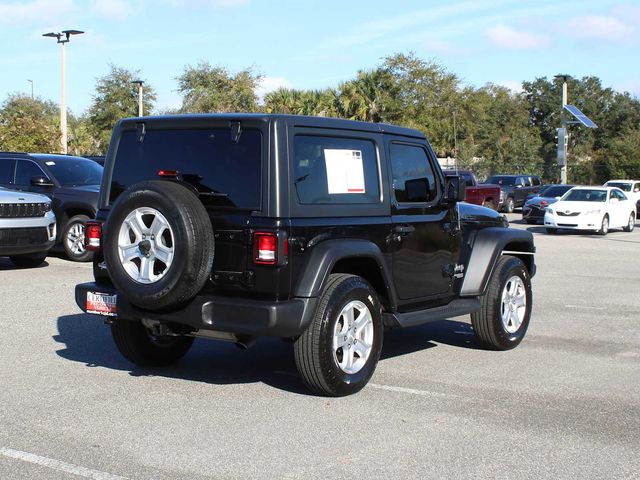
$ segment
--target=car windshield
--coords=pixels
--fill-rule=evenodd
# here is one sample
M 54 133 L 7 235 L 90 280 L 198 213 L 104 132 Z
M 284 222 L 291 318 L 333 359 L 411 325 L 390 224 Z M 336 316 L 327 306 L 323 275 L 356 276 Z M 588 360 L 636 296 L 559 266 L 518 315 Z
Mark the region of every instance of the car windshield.
M 83 185 L 99 185 L 101 181 L 103 171 L 103 167 L 97 163 L 91 160 L 67 158 L 61 159 L 57 159 L 46 162 L 45 163 L 59 183 L 64 187 Z
M 495 176 L 491 176 L 484 182 L 482 183 L 489 184 L 495 184 L 509 186 L 514 186 L 515 182 L 515 177 Z
M 609 182 L 607 182 L 606 186 L 615 187 L 616 187 L 624 191 L 630 192 L 631 190 L 632 185 L 629 183 Z
M 575 189 L 568 192 L 562 199 L 564 201 L 572 201 L 595 202 L 605 202 L 607 197 L 607 191 L 605 190 L 577 189 Z
M 573 187 L 569 185 L 567 186 L 549 186 L 539 192 L 538 196 L 545 197 L 560 197 Z

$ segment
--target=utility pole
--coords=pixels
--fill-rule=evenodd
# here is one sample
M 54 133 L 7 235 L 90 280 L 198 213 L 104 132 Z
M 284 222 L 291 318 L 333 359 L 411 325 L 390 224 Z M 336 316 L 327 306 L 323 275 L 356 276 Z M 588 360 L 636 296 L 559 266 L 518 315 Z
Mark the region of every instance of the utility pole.
M 33 80 L 27 79 L 28 83 L 29 81 L 31 85 L 31 99 L 34 100 L 34 84 Z
M 53 32 L 43 34 L 44 37 L 57 38 L 57 43 L 61 45 L 61 91 L 60 114 L 61 142 L 61 150 L 63 154 L 67 154 L 68 152 L 67 114 L 66 99 L 66 55 L 65 44 L 69 42 L 70 36 L 75 35 L 83 34 L 83 31 L 75 30 L 66 30 L 57 33 Z
M 131 82 L 138 85 L 138 116 L 140 117 L 144 116 L 143 105 L 143 87 L 144 81 L 140 80 L 136 80 Z

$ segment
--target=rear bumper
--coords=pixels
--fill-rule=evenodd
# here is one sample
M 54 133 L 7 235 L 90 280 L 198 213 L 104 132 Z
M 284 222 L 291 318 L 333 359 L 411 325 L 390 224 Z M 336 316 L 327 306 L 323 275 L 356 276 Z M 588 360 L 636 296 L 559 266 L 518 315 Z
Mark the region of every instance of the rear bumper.
M 139 309 L 126 300 L 123 296 L 117 295 L 117 307 L 118 317 L 127 320 L 140 320 L 145 319 L 157 321 L 163 324 L 178 324 L 196 330 L 207 330 L 234 333 L 242 335 L 261 336 L 293 337 L 301 334 L 310 322 L 315 308 L 316 298 L 297 298 L 286 301 L 263 301 L 228 297 L 206 296 L 197 296 L 185 306 L 175 310 L 158 312 Z M 76 285 L 75 296 L 77 305 L 86 313 L 86 295 L 88 291 L 112 294 L 119 293 L 109 284 L 90 282 Z

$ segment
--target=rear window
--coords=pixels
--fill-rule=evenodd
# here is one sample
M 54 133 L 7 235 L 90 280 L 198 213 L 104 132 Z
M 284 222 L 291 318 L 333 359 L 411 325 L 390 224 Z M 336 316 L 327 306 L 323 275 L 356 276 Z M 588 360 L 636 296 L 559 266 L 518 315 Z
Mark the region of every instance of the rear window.
M 483 183 L 488 184 L 496 184 L 506 186 L 514 186 L 515 184 L 515 177 L 493 176 L 491 176 Z
M 363 204 L 380 202 L 380 191 L 376 150 L 372 141 L 360 139 L 297 135 L 294 140 L 294 181 L 298 199 L 301 204 Z
M 177 171 L 182 179 L 195 187 L 200 194 L 200 198 L 205 205 L 253 210 L 260 210 L 262 167 L 262 133 L 256 129 L 244 129 L 238 140 L 234 142 L 229 128 L 214 129 L 174 130 L 147 130 L 142 143 L 138 142 L 136 131 L 126 131 L 122 133 L 118 148 L 111 182 L 110 201 L 113 202 L 122 192 L 135 183 L 146 180 L 158 179 L 159 170 Z
M 605 185 L 607 186 L 619 188 L 624 191 L 630 192 L 632 187 L 631 183 L 613 182 L 607 182 Z

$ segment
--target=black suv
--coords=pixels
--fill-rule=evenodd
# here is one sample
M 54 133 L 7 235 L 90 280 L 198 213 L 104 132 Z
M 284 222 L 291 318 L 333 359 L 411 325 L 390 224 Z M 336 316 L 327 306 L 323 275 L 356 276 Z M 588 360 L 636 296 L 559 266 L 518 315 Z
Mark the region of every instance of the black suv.
M 515 209 L 523 206 L 529 195 L 537 193 L 542 186 L 542 181 L 539 176 L 523 175 L 493 175 L 484 182 L 486 184 L 496 184 L 501 187 L 500 202 L 499 210 L 509 213 L 512 213 Z
M 445 180 L 432 149 L 422 133 L 401 127 L 334 119 L 278 115 L 227 114 L 221 115 L 147 117 L 121 120 L 116 126 L 106 160 L 96 221 L 87 223 L 87 246 L 97 252 L 94 261 L 95 282 L 76 285 L 76 302 L 85 312 L 104 315 L 118 349 L 129 360 L 139 365 L 158 366 L 177 362 L 189 349 L 195 336 L 229 340 L 246 347 L 265 334 L 294 341 L 295 361 L 305 385 L 323 395 L 346 395 L 360 390 L 372 376 L 382 349 L 384 327 L 406 327 L 470 313 L 478 340 L 488 348 L 503 350 L 515 347 L 526 333 L 532 307 L 531 277 L 535 271 L 533 238 L 528 231 L 509 229 L 505 219 L 490 209 L 463 203 L 465 183 L 458 176 Z
M 0 152 L 0 186 L 16 190 L 34 192 L 44 194 L 52 199 L 52 207 L 58 223 L 57 243 L 62 245 L 69 259 L 76 261 L 88 261 L 92 259 L 92 253 L 84 248 L 84 225 L 86 221 L 95 217 L 100 183 L 104 167 L 89 159 L 67 155 Z

